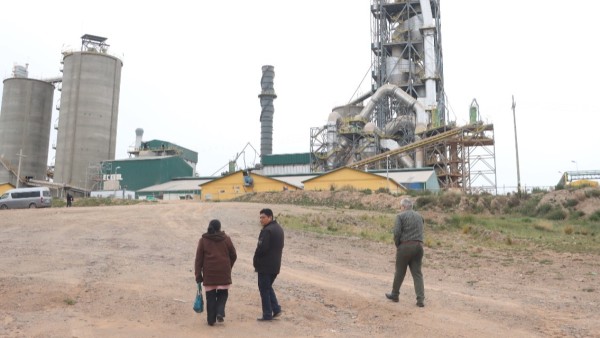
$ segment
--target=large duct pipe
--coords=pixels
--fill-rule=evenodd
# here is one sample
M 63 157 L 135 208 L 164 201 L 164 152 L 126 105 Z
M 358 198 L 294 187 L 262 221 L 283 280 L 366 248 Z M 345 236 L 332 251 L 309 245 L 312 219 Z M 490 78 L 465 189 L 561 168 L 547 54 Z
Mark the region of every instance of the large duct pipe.
M 422 10 L 423 22 L 422 33 L 424 37 L 423 46 L 424 44 L 424 60 L 425 82 L 426 91 L 425 104 L 426 108 L 429 110 L 433 109 L 437 103 L 436 74 L 437 72 L 434 42 L 435 26 L 433 19 L 430 0 L 420 0 L 421 10 Z
M 426 130 L 429 120 L 428 115 L 423 104 L 414 98 L 397 86 L 392 84 L 386 84 L 377 89 L 377 90 L 372 96 L 369 102 L 365 106 L 359 114 L 359 117 L 365 119 L 369 119 L 377 104 L 380 99 L 386 96 L 393 96 L 399 99 L 406 104 L 409 108 L 414 110 L 416 114 L 415 133 L 419 133 Z
M 273 87 L 274 73 L 274 66 L 267 65 L 262 66 L 261 89 L 259 96 L 261 107 L 261 114 L 260 118 L 261 126 L 261 156 L 272 154 L 272 145 L 273 123 L 274 108 L 273 103 L 274 99 L 277 98 Z

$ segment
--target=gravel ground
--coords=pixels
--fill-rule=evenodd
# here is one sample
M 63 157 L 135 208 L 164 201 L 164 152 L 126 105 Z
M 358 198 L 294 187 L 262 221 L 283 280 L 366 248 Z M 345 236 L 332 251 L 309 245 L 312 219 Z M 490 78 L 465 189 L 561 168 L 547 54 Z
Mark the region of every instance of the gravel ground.
M 128 206 L 57 208 L 32 210 L 8 210 L 0 212 L 0 337 L 383 337 L 600 337 L 599 256 L 587 254 L 560 254 L 548 251 L 504 252 L 473 246 L 459 237 L 444 239 L 452 245 L 426 249 L 424 267 L 426 307 L 416 308 L 412 278 L 408 272 L 398 303 L 388 302 L 383 295 L 392 287 L 394 249 L 390 245 L 362 240 L 304 233 L 287 229 L 282 271 L 274 285 L 284 312 L 282 318 L 266 323 L 255 322 L 261 311 L 252 258 L 259 230 L 258 210 L 270 206 L 276 214 L 322 213 L 323 209 L 285 205 L 265 205 L 253 203 L 200 203 L 192 200 L 160 203 Z M 197 241 L 212 218 L 218 218 L 236 246 L 239 257 L 233 271 L 233 281 L 224 324 L 207 326 L 205 313 L 197 314 L 191 309 L 196 289 L 192 269 Z M 331 209 L 330 212 L 354 213 L 358 211 Z

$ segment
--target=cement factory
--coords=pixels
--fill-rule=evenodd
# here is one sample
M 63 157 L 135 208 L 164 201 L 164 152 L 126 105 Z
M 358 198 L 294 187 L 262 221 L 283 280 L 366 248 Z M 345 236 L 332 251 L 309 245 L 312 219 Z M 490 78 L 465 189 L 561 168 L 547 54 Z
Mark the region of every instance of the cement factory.
M 324 114 L 324 124 L 306 131 L 311 144 L 307 153 L 272 155 L 276 92 L 274 86 L 275 66 L 263 65 L 259 93 L 261 133 L 260 164 L 246 168 L 238 168 L 234 159 L 225 173 L 217 177 L 198 177 L 195 168 L 199 156 L 196 152 L 164 140 L 143 141 L 143 129 L 136 130 L 136 141 L 127 159 L 115 159 L 122 61 L 109 53 L 107 38 L 88 34 L 81 36 L 81 50 L 62 51 L 62 76 L 45 79 L 28 78 L 27 66 L 15 65 L 12 77 L 5 79 L 0 116 L 0 183 L 14 187 L 48 186 L 60 196 L 67 190 L 80 195 L 121 196 L 158 196 L 165 199 L 169 194 L 209 200 L 254 191 L 313 189 L 347 185 L 363 189 L 385 188 L 391 191 L 404 191 L 408 189 L 437 190 L 457 189 L 468 193 L 483 192 L 497 193 L 494 125 L 481 123 L 478 103 L 474 98 L 469 111 L 469 124 L 460 126 L 448 119 L 444 88 L 441 20 L 439 0 L 370 0 L 372 58 L 370 90 L 357 96 L 350 102 Z M 55 88 L 61 96 L 56 107 L 59 118 L 54 123 L 58 138 L 51 144 L 57 153 L 52 165 L 47 165 Z M 346 180 L 343 184 L 326 177 L 342 172 Z M 362 184 L 375 176 L 377 183 L 373 186 Z

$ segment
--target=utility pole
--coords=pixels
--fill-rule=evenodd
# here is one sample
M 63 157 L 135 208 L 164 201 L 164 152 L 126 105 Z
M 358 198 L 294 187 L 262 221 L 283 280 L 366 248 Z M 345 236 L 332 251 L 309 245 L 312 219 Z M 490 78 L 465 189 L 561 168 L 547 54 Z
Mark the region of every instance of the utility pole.
M 19 188 L 20 178 L 21 165 L 22 157 L 26 157 L 26 156 L 22 154 L 22 149 L 20 149 L 19 154 L 16 155 L 19 156 L 18 168 L 17 172 L 16 187 L 17 188 Z
M 514 129 L 515 142 L 516 154 L 517 176 L 517 190 L 518 196 L 521 196 L 521 185 L 520 174 L 519 159 L 518 144 L 517 135 L 516 116 L 515 111 L 516 103 L 514 99 L 514 94 L 512 97 L 512 109 L 513 113 Z

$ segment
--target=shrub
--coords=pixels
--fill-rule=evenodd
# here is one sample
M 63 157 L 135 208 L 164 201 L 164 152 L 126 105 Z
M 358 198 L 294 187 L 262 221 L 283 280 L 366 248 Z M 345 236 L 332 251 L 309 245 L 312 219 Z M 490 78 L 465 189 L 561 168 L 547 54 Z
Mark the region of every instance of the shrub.
M 420 209 L 428 205 L 430 205 L 434 203 L 435 199 L 433 196 L 420 196 L 422 197 L 418 197 L 415 203 L 416 208 L 418 208 Z
M 585 214 L 583 211 L 573 211 L 569 216 L 570 219 L 578 219 L 586 215 Z
M 563 202 L 563 206 L 569 208 L 569 207 L 573 207 L 577 205 L 578 204 L 578 200 L 574 199 L 567 199 L 567 200 Z
M 563 220 L 567 218 L 567 213 L 561 209 L 555 209 L 547 213 L 545 217 L 548 219 L 553 220 Z
M 600 221 L 600 210 L 595 211 L 593 214 L 592 213 L 589 217 L 589 220 L 595 222 Z
M 536 214 L 539 216 L 543 216 L 549 213 L 553 209 L 552 205 L 548 204 L 543 204 L 539 206 L 538 206 L 536 210 Z
M 590 189 L 585 191 L 585 196 L 589 198 L 600 198 L 600 190 L 598 189 Z
M 565 234 L 569 235 L 573 233 L 574 230 L 572 225 L 569 225 L 565 226 L 563 230 Z
M 458 206 L 460 202 L 461 196 L 457 194 L 451 194 L 444 194 L 440 196 L 439 201 L 440 204 L 443 208 L 448 209 Z

